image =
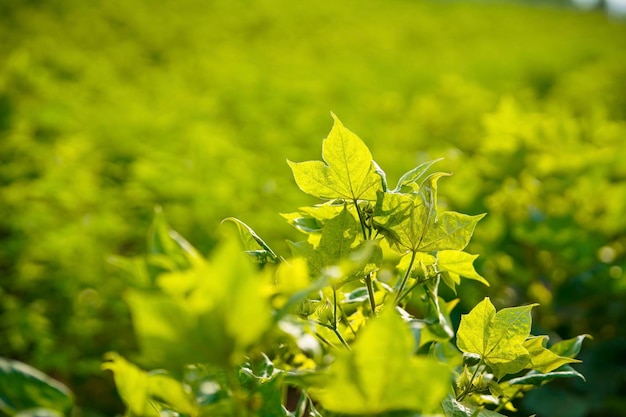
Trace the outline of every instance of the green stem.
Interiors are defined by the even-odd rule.
[[[324,337],[320,334],[317,331],[315,334],[316,338],[317,337],[325,344],[330,347],[334,347],[334,345]],[[321,324],[320,322],[319,324]]]
[[[358,201],[356,199],[352,201],[356,209],[359,219],[364,240],[367,240],[367,236],[366,229],[365,221],[358,205]]]
[[[411,259],[410,260],[409,265],[404,276],[398,289],[396,293],[395,304],[395,305],[399,305],[398,304],[401,299],[400,295],[401,295],[407,282],[410,275],[411,270],[416,257],[416,253],[414,250],[411,255]]]
[[[369,273],[365,278],[365,282],[367,287],[368,295],[370,306],[372,312],[372,316],[376,316],[376,303],[374,295],[373,283],[371,278],[372,274],[373,273]]]
[[[333,324],[332,329],[334,333],[335,333],[342,344],[350,351],[350,347],[339,331],[338,329],[337,310],[338,303],[337,302],[337,293],[336,288],[337,287],[333,286]]]
[[[399,296],[397,303],[398,304],[415,289],[418,285],[422,284],[422,282],[421,281],[417,281],[407,289],[404,293]]]
[[[342,318],[344,319],[346,324],[351,331],[354,336],[356,336],[356,332],[352,325],[351,324],[347,315],[345,312],[345,311],[341,305],[339,303],[338,308],[340,310]]]

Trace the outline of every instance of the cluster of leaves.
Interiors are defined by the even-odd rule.
[[[370,146],[390,177],[399,178],[401,168],[444,155],[440,169],[464,173],[445,180],[446,194],[440,205],[463,213],[489,213],[468,247],[470,252],[481,254],[476,266],[492,286],[485,290],[498,307],[540,302],[543,308],[534,310],[534,323],[545,332],[571,336],[592,331],[596,339],[587,354],[585,375],[598,383],[574,384],[583,392],[547,394],[540,403],[554,403],[550,416],[574,415],[555,399],[569,394],[567,402],[586,401],[577,413],[617,414],[626,398],[619,383],[604,385],[623,369],[626,272],[625,206],[626,62],[622,44],[626,26],[607,21],[601,14],[495,4],[477,8],[475,2],[409,2],[401,0],[341,1],[322,0],[315,9],[289,0],[237,0],[219,3],[190,0],[116,2],[97,0],[88,8],[79,0],[0,1],[0,133],[0,272],[0,356],[21,360],[48,372],[72,387],[84,413],[113,415],[121,405],[98,371],[103,350],[132,351],[134,347],[127,307],[121,296],[125,283],[105,261],[109,253],[133,255],[143,251],[144,231],[150,223],[150,206],[163,205],[178,229],[204,253],[214,246],[217,234],[203,227],[233,213],[255,225],[272,247],[286,254],[281,242],[298,232],[276,222],[275,211],[308,203],[283,174],[282,149],[298,161],[311,154],[326,123],[320,108],[334,108],[376,139]],[[458,289],[461,309],[466,312],[486,295],[477,280]]]
[[[514,410],[513,400],[554,379],[583,376],[571,368],[585,335],[548,346],[548,336],[531,336],[531,311],[534,305],[502,309],[498,312],[487,297],[462,318],[456,333],[449,314],[458,300],[446,301],[438,293],[441,284],[455,291],[462,277],[487,283],[472,266],[476,256],[464,252],[480,216],[437,210],[437,182],[445,173],[426,174],[432,162],[408,171],[391,190],[382,169],[374,162],[367,146],[335,117],[334,127],[323,143],[323,161],[289,162],[299,188],[325,202],[283,216],[307,237],[302,241],[289,243],[293,254],[288,260],[276,254],[252,229],[237,219],[226,219],[236,224],[249,260],[242,260],[241,246],[229,238],[206,260],[158,214],[150,234],[151,252],[148,257],[125,260],[128,270],[135,271],[135,287],[126,293],[141,353],[136,359],[151,372],[145,371],[113,352],[103,366],[113,372],[118,391],[127,407],[127,416],[156,416],[173,412],[189,416],[216,415],[261,416],[382,415],[498,416],[502,410]],[[410,299],[419,307],[412,313]]]

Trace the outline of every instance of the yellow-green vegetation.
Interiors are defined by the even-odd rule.
[[[488,295],[498,309],[537,302],[533,315],[539,332],[566,339],[588,332],[594,336],[578,367],[591,383],[538,390],[525,400],[529,410],[551,416],[618,415],[623,408],[623,387],[611,384],[623,358],[626,281],[626,56],[623,51],[626,26],[599,13],[518,5],[397,0],[296,2],[280,0],[228,1],[147,1],[9,0],[0,2],[0,272],[0,356],[24,361],[62,381],[74,391],[76,404],[87,413],[109,415],[121,409],[110,378],[99,370],[103,354],[113,350],[131,359],[137,347],[128,307],[121,295],[127,287],[141,287],[149,277],[135,274],[142,266],[116,257],[142,254],[155,205],[161,205],[172,225],[205,255],[214,247],[222,219],[230,215],[246,220],[279,254],[289,253],[284,240],[297,237],[279,215],[314,201],[298,193],[286,162],[319,159],[319,139],[326,135],[330,110],[360,133],[393,184],[408,167],[443,157],[434,167],[455,175],[441,179],[439,205],[448,210],[487,215],[479,224],[467,252],[479,255],[474,273],[491,284],[487,289],[476,279],[454,286],[461,301],[451,314],[457,319]],[[142,302],[130,295],[130,305]]]

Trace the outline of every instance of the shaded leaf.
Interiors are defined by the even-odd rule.
[[[450,397],[448,397],[441,403],[446,417],[506,417],[499,413],[481,408],[471,404],[460,402]]]
[[[236,225],[246,253],[257,263],[280,262],[280,257],[258,236],[254,230],[242,221],[233,217],[228,217],[221,222],[231,222]]]
[[[440,161],[444,158],[438,158],[440,159],[425,162],[421,164],[402,175],[393,191],[395,193],[399,193],[414,192],[419,190],[418,182],[428,170],[431,166]]]
[[[568,365],[564,365],[556,370],[545,373],[533,370],[529,371],[526,375],[509,380],[508,383],[512,385],[531,385],[538,386],[555,379],[577,377],[585,381],[585,377],[570,366]]]
[[[24,363],[17,361],[0,357],[0,411],[12,415],[20,411],[36,408],[44,408],[63,413],[67,412],[73,407],[74,399],[70,390],[63,384],[40,371]]]
[[[592,339],[592,335],[584,334],[573,338],[565,340],[560,341],[556,343],[549,349],[557,355],[571,358],[575,358],[578,354],[582,346],[583,341],[587,338]]]

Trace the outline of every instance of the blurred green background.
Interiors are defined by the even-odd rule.
[[[113,415],[122,409],[109,376],[98,369],[104,352],[114,350],[130,355],[135,348],[128,311],[120,297],[128,279],[111,263],[111,256],[141,254],[155,204],[163,207],[172,226],[206,253],[218,239],[220,219],[230,215],[243,219],[284,255],[288,253],[284,240],[296,235],[278,214],[312,202],[296,188],[284,159],[299,161],[319,158],[319,142],[331,128],[330,110],[365,140],[393,184],[403,172],[424,161],[444,157],[437,169],[455,172],[440,184],[443,205],[468,214],[489,213],[479,226],[469,251],[480,255],[477,268],[493,285],[488,289],[471,282],[462,285],[459,315],[488,294],[498,308],[532,302],[542,303],[535,311],[536,333],[549,333],[554,341],[586,332],[594,336],[583,348],[581,369],[589,381],[554,384],[525,398],[519,416],[536,412],[539,417],[626,416],[626,151],[626,23],[599,10],[581,10],[554,3],[489,3],[405,0],[339,1],[235,0],[229,1],[1,0],[0,13],[0,355],[24,361],[65,382],[76,393],[83,416]]]

